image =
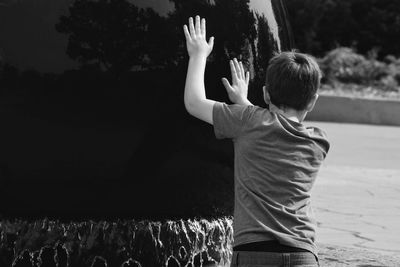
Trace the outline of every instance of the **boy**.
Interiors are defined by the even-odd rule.
[[[305,127],[302,123],[307,113],[312,110],[318,97],[317,92],[320,82],[321,74],[317,63],[307,55],[291,52],[282,53],[271,60],[267,72],[267,83],[263,88],[265,101],[269,106],[269,110],[252,105],[247,99],[247,90],[249,79],[249,72],[245,74],[243,65],[236,60],[230,62],[232,77],[232,86],[224,77],[223,82],[234,105],[217,102],[206,98],[204,84],[204,75],[207,57],[211,53],[214,41],[213,36],[207,43],[205,20],[196,15],[195,22],[189,17],[189,26],[184,25],[184,30],[189,58],[184,97],[185,107],[190,114],[213,125],[217,138],[232,138],[234,143],[235,159],[234,249],[231,266],[318,266],[317,251],[314,241],[316,225],[310,205],[310,192],[320,166],[328,151],[329,145],[324,133],[317,128]]]

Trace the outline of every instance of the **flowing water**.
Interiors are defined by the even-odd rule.
[[[75,223],[63,223],[46,219],[32,222],[22,221],[2,221],[0,225],[0,266],[131,266],[228,266],[232,252],[231,248],[233,239],[232,218],[225,217],[220,219],[208,220],[204,219],[194,220],[195,219],[159,222],[126,220],[114,222],[96,222],[90,221]]]

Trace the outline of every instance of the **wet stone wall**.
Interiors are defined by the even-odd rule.
[[[0,266],[56,266],[60,267],[67,266],[222,266],[228,263],[231,256],[231,246],[233,238],[232,218],[225,217],[220,219],[210,220],[200,219],[157,222],[153,221],[140,221],[128,220],[111,222],[104,221],[96,222],[92,221],[64,223],[45,219],[31,222],[23,221],[0,221]]]

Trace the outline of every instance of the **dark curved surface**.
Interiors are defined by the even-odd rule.
[[[207,18],[208,33],[217,39],[207,66],[206,79],[207,97],[228,103],[221,81],[222,76],[230,78],[228,60],[234,57],[241,59],[252,73],[249,97],[252,102],[263,106],[261,89],[268,60],[276,51],[293,49],[293,40],[283,0],[254,0],[138,1],[60,1],[61,15],[51,24],[54,40],[65,40],[58,45],[66,48],[66,53],[75,63],[56,53],[60,47],[52,48],[57,67],[63,73],[39,77],[44,87],[24,95],[23,101],[8,91],[3,92],[3,100],[11,95],[17,104],[2,109],[0,117],[5,129],[0,137],[4,148],[0,155],[1,165],[1,213],[7,216],[35,217],[44,215],[61,218],[104,217],[131,217],[172,218],[204,216],[211,217],[231,214],[233,202],[233,149],[230,141],[216,141],[211,127],[188,116],[183,105],[183,95],[187,58],[182,29],[189,16],[198,14]],[[5,62],[18,68],[33,67],[33,73],[22,72],[18,86],[12,79],[13,70],[9,65],[3,73],[5,88],[18,88],[24,85],[36,86],[34,77],[45,69],[38,59],[21,59],[7,35],[12,33],[12,11],[27,10],[30,5],[28,1],[10,1],[0,8],[0,32]],[[44,81],[51,85],[57,85],[63,96],[46,89]],[[51,106],[54,110],[44,111],[39,105]],[[41,4],[48,8],[50,0],[41,0]],[[35,109],[29,109],[26,103],[34,103]],[[81,66],[79,70],[70,70],[72,65]],[[47,18],[55,15],[46,9]],[[70,3],[69,13],[64,10]]]

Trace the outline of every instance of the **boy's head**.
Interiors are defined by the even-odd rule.
[[[299,111],[310,111],[313,107],[317,98],[317,91],[320,85],[321,73],[320,69],[317,63],[312,57],[305,54],[294,52],[283,52],[275,56],[270,60],[266,76],[266,101],[271,103],[280,108],[290,108]]]

